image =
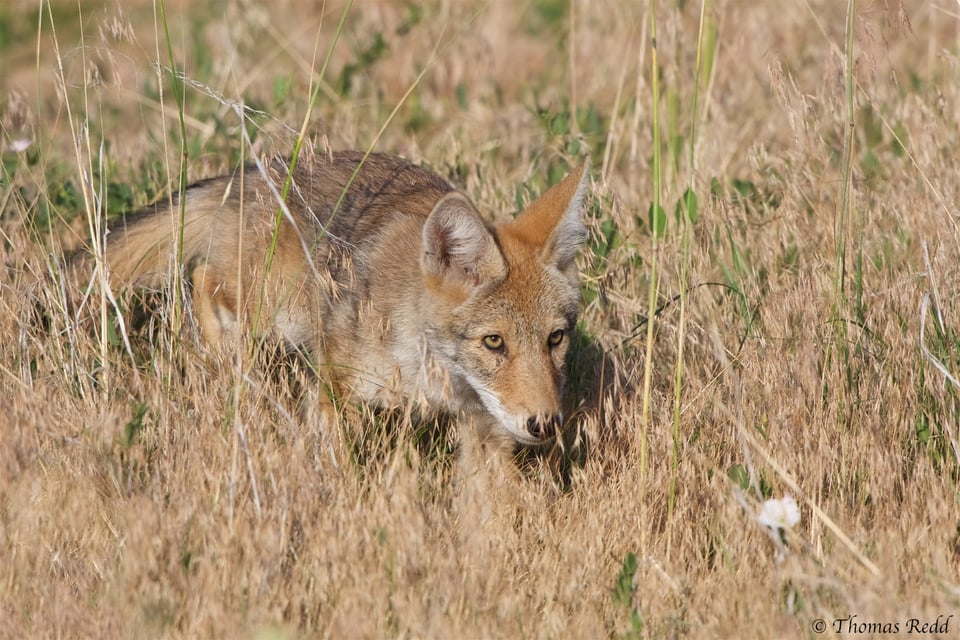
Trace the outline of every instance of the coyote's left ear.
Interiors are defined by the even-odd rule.
[[[514,220],[507,224],[509,232],[540,248],[541,261],[564,271],[572,264],[580,245],[586,240],[587,232],[583,219],[584,202],[589,178],[589,160],[585,160],[580,166],[572,171],[561,181],[549,189]]]
[[[581,165],[570,173],[559,183],[547,191],[540,200],[554,199],[551,205],[562,211],[551,235],[543,248],[543,262],[551,264],[564,271],[574,260],[581,244],[587,240],[587,230],[583,218],[585,197],[589,180],[589,159],[585,159]]]

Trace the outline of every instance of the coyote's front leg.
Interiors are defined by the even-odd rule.
[[[460,541],[467,557],[480,566],[484,563],[493,542],[505,543],[507,538],[512,535],[517,493],[521,490],[521,476],[515,460],[517,445],[515,440],[496,426],[491,419],[480,414],[462,414],[457,422],[460,433],[459,452],[455,480],[455,506],[460,524]]]

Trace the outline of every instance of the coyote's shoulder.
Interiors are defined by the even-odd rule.
[[[306,155],[291,173],[281,161],[194,184],[177,199],[142,211],[113,226],[107,238],[107,260],[114,284],[137,285],[165,278],[173,268],[183,268],[192,285],[195,312],[205,338],[219,343],[254,332],[271,332],[312,354],[316,367],[337,392],[377,404],[404,397],[432,408],[454,412],[495,441],[537,444],[553,437],[560,423],[560,398],[564,377],[564,361],[578,309],[579,295],[575,254],[586,232],[581,213],[587,174],[584,164],[514,218],[490,225],[467,198],[440,176],[396,156],[341,152]]]

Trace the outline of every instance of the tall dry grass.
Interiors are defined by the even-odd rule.
[[[355,3],[335,40],[343,4],[287,1],[266,6],[240,0],[205,6],[176,2],[160,4],[8,3],[0,10],[0,228],[5,268],[0,285],[0,635],[7,637],[810,637],[817,619],[845,636],[854,625],[949,620],[946,637],[960,629],[960,510],[957,505],[960,350],[960,180],[960,90],[956,7],[922,2],[696,2]],[[594,160],[580,343],[571,361],[570,404],[586,435],[585,458],[561,479],[533,461],[521,483],[488,488],[498,513],[489,523],[464,519],[452,481],[456,436],[399,411],[388,416],[356,409],[338,433],[323,433],[295,417],[300,374],[285,365],[241,367],[210,353],[170,302],[144,316],[124,297],[113,301],[90,273],[70,274],[62,255],[86,249],[108,218],[170,194],[179,182],[182,158],[190,180],[222,173],[258,154],[291,153],[306,113],[307,144],[391,151],[430,164],[492,213],[507,216],[557,178],[584,152]],[[756,522],[763,500],[794,495],[802,520],[780,536]],[[661,145],[655,193],[653,111]],[[337,446],[352,452],[348,464],[333,464]]]

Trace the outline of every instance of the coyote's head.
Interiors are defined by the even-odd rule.
[[[588,172],[586,163],[550,189],[515,219],[490,227],[463,194],[451,193],[439,201],[429,216],[423,230],[421,265],[432,314],[428,321],[427,339],[441,366],[447,367],[450,375],[473,390],[496,425],[524,445],[542,444],[556,435],[562,421],[561,398],[565,375],[565,362],[579,307],[579,277],[574,258],[587,233],[581,216]]]

